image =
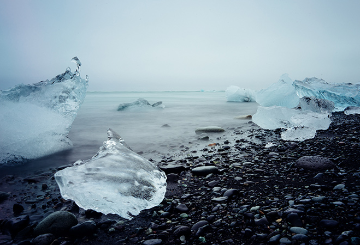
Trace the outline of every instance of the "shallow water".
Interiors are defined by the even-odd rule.
[[[45,171],[50,168],[70,164],[80,159],[85,160],[92,157],[107,138],[107,129],[111,128],[119,134],[133,150],[148,158],[158,159],[163,156],[175,154],[185,147],[205,146],[210,142],[198,140],[199,135],[194,134],[197,127],[218,126],[228,129],[226,133],[216,134],[209,134],[211,140],[215,141],[218,137],[228,133],[235,128],[246,127],[248,121],[234,118],[241,115],[255,114],[257,107],[257,103],[240,103],[226,102],[225,92],[111,92],[107,93],[101,92],[89,92],[85,99],[72,126],[69,136],[74,145],[73,149],[30,161],[21,166],[1,168],[1,175],[12,174],[25,175],[37,171]],[[139,98],[144,98],[152,104],[161,100],[166,108],[130,108],[124,111],[117,111],[118,104],[136,101]],[[166,123],[171,127],[162,127]]]

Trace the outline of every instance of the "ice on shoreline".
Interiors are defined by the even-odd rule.
[[[52,79],[29,85],[20,84],[11,89],[0,92],[0,146],[1,150],[0,157],[0,165],[11,165],[18,164],[28,159],[34,159],[60,151],[68,149],[73,145],[67,137],[78,110],[85,97],[88,83],[86,80],[81,78],[78,72],[72,73],[69,67],[64,73],[59,75]]]
[[[165,196],[166,188],[166,175],[153,163],[145,159],[128,148],[120,136],[110,129],[108,131],[108,140],[104,142],[97,154],[87,161],[80,161],[75,162],[74,166],[58,171],[55,175],[55,179],[59,186],[62,197],[66,199],[70,199],[75,201],[77,205],[85,209],[90,209],[107,214],[117,214],[126,219],[131,219],[133,215],[138,215],[141,210],[147,209],[159,205]]]

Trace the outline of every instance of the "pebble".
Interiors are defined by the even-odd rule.
[[[69,233],[71,236],[78,237],[90,236],[94,234],[97,228],[96,227],[96,223],[93,221],[86,221],[84,222],[71,227],[69,231]]]
[[[292,227],[291,226],[290,231],[297,234],[302,234],[306,235],[308,232],[309,231],[304,228],[300,227]]]
[[[53,234],[49,234],[49,233],[47,234],[43,234],[36,237],[31,241],[31,244],[38,245],[49,245],[55,240],[55,236]]]
[[[193,173],[197,175],[206,175],[212,173],[216,173],[218,172],[218,168],[215,166],[200,166],[202,167],[197,167],[193,169],[192,170]]]
[[[142,243],[145,245],[158,245],[162,243],[162,240],[160,239],[148,239],[150,240],[146,240]]]
[[[78,223],[78,222],[74,214],[71,213],[66,211],[58,211],[51,214],[44,219],[35,227],[34,232],[36,234],[41,235],[39,234],[51,233],[55,235],[63,235],[67,233],[70,229],[70,228]]]
[[[323,228],[330,229],[336,228],[339,224],[339,222],[335,220],[330,220],[324,219],[319,222],[319,227]]]
[[[179,212],[187,212],[189,210],[187,206],[184,204],[180,204],[176,206],[175,209]]]

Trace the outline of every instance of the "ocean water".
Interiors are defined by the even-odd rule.
[[[107,138],[107,129],[110,128],[117,132],[133,150],[148,159],[158,160],[164,157],[182,154],[188,149],[199,149],[232,133],[234,129],[248,128],[248,120],[242,120],[235,117],[246,115],[251,115],[256,112],[258,104],[254,102],[244,103],[227,102],[225,92],[88,92],[69,133],[69,137],[73,143],[72,149],[34,160],[29,161],[20,166],[2,168],[1,175],[11,174],[26,175],[32,172],[45,171],[50,168],[71,164],[80,159],[85,160],[92,157]],[[116,111],[119,104],[137,101],[138,98],[144,98],[152,104],[161,100],[165,108],[146,108],[142,107],[132,108],[122,111]],[[219,126],[225,129],[225,133],[218,133],[208,134],[210,141],[199,140],[199,135],[195,134],[196,127]],[[164,127],[165,123],[169,127]]]

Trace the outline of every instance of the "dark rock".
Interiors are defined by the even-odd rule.
[[[39,245],[49,245],[53,242],[55,238],[53,234],[44,234],[40,235],[35,238],[31,241],[32,244]]]
[[[176,206],[175,209],[179,212],[187,212],[189,210],[187,206],[184,204],[180,204]]]
[[[319,227],[323,228],[330,229],[336,228],[339,224],[339,222],[334,220],[330,220],[324,219],[319,222]]]
[[[296,161],[294,165],[295,167],[302,168],[309,170],[323,170],[330,169],[335,167],[335,164],[329,159],[324,157],[312,156],[303,156]]]
[[[44,219],[35,227],[34,232],[34,233],[38,235],[42,234],[51,233],[55,235],[64,235],[69,231],[71,227],[77,224],[78,222],[74,214],[71,213],[66,211],[58,211],[51,214]]]
[[[260,226],[264,226],[269,224],[269,222],[266,217],[262,217],[264,218],[256,219],[255,220],[255,225]]]
[[[162,243],[162,240],[160,239],[148,239],[150,240],[146,240],[142,243],[145,245],[157,245]]]
[[[305,242],[306,242],[310,239],[309,238],[307,235],[301,234],[297,234],[293,236],[292,235],[292,240],[300,241]]]
[[[206,175],[212,173],[216,173],[218,172],[218,168],[215,166],[200,166],[202,167],[197,167],[193,169],[192,168],[192,173],[198,175]]]
[[[194,224],[191,228],[191,230],[197,232],[198,229],[206,225],[208,225],[208,221],[207,221],[204,220],[200,221]]]
[[[303,224],[300,218],[297,213],[291,213],[289,215],[288,213],[286,220],[292,225],[290,226],[301,227],[303,226]]]
[[[180,226],[178,227],[177,227],[173,233],[174,236],[179,237],[183,235],[188,236],[191,234],[191,230],[190,227],[186,226]]]
[[[0,191],[0,203],[8,199],[10,195],[11,194],[9,194],[5,192]]]
[[[181,173],[181,172],[186,170],[186,167],[182,165],[168,164],[169,165],[165,165],[158,167],[162,170],[167,174],[174,173]]]
[[[236,189],[230,189],[226,191],[225,192],[223,195],[225,197],[229,197],[229,198],[235,195],[238,195],[239,193],[240,192]]]
[[[215,126],[207,126],[209,127],[204,127],[198,128],[194,131],[198,134],[201,133],[213,133],[224,132],[225,130],[223,128]]]
[[[86,218],[91,219],[89,218],[99,219],[102,215],[102,213],[89,209],[85,211],[85,214]]]
[[[3,224],[3,227],[7,230],[13,235],[14,235],[26,227],[29,223],[29,216],[27,215],[23,215],[14,218],[8,219],[10,220],[5,220]]]
[[[16,215],[20,214],[24,209],[24,207],[22,205],[18,204],[14,204],[13,207],[13,213]]]
[[[86,236],[90,236],[94,234],[96,230],[96,223],[93,221],[87,221],[80,224],[78,224],[70,228],[69,233],[71,236],[80,238]]]

